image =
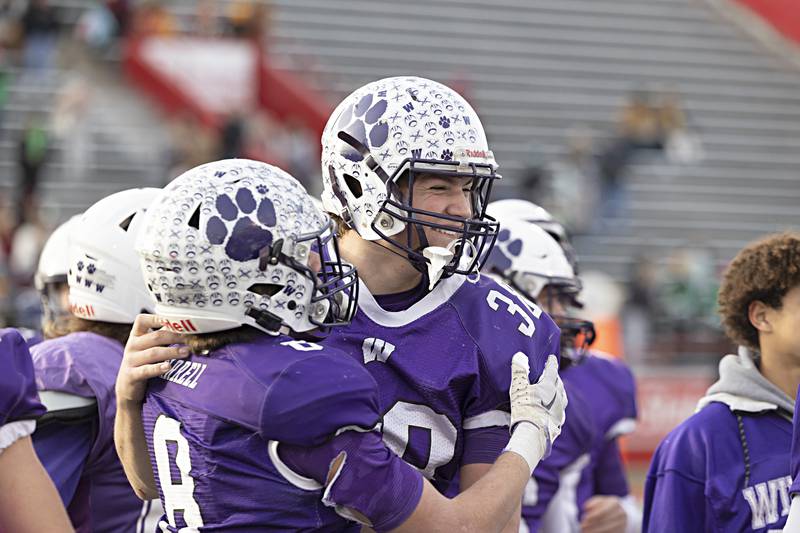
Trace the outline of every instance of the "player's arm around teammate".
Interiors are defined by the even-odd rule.
[[[424,482],[421,498],[408,518],[394,532],[432,531],[501,531],[502,526],[509,522],[518,508],[521,495],[533,469],[548,452],[551,444],[560,432],[567,400],[557,369],[556,357],[551,357],[542,376],[535,386],[529,383],[528,358],[521,353],[514,357],[510,393],[512,412],[512,435],[506,450],[479,480],[455,498],[449,499],[442,495],[428,482]],[[164,373],[171,359],[185,357],[185,348],[167,345],[179,343],[182,336],[160,328],[162,320],[154,315],[140,315],[134,324],[117,382],[118,413],[115,426],[115,443],[126,472],[137,493],[144,498],[158,495],[145,442],[140,409],[148,379]],[[321,483],[332,483],[333,467]]]

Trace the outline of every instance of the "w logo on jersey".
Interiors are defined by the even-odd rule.
[[[396,346],[381,339],[373,338],[366,338],[362,345],[362,349],[364,360],[364,364],[366,364],[376,360],[382,363],[385,363],[391,355],[395,349]]]
[[[785,476],[751,486],[741,490],[744,498],[750,506],[752,513],[752,528],[756,530],[777,523],[783,517],[788,515],[790,498],[789,489],[792,483],[792,476]],[[779,510],[779,500],[783,508]]]

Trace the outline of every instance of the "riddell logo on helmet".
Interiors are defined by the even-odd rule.
[[[482,150],[476,150],[466,149],[465,152],[468,157],[472,157],[476,158],[487,159],[488,155],[486,151]]]
[[[179,333],[189,333],[198,331],[194,325],[189,319],[185,319],[178,321],[172,321],[165,319],[163,323],[165,328],[171,331]]]
[[[74,315],[83,318],[91,318],[95,316],[95,312],[93,306],[89,304],[84,305],[74,304],[70,303],[70,312]]]

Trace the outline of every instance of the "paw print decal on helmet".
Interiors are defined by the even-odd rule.
[[[494,247],[492,248],[487,265],[499,271],[503,272],[511,268],[514,259],[520,256],[523,244],[521,239],[510,239],[512,233],[507,229],[501,229],[499,233]]]
[[[263,248],[270,245],[273,240],[272,234],[267,228],[275,227],[276,221],[275,209],[271,200],[267,197],[257,200],[249,189],[240,188],[232,199],[227,193],[217,196],[215,203],[218,214],[209,219],[206,229],[206,235],[210,243],[217,245],[225,244],[225,252],[232,260],[241,262],[256,259]]]
[[[385,113],[388,105],[386,99],[379,99],[373,103],[373,95],[368,93],[355,104],[344,111],[339,119],[338,126],[341,131],[347,134],[361,145],[360,147],[346,140],[341,154],[349,160],[356,162],[365,159],[362,151],[366,152],[373,148],[382,147],[386,142],[389,132],[389,126],[386,120],[380,120]]]

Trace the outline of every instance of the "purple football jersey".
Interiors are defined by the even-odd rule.
[[[577,508],[582,509],[587,499],[596,494],[607,495],[626,496],[629,492],[628,484],[616,439],[621,435],[631,432],[634,428],[637,414],[635,380],[629,368],[622,361],[600,354],[586,356],[579,364],[571,366],[561,373],[563,381],[570,386],[570,390],[579,390],[588,401],[589,417],[594,421],[596,438],[593,443],[589,463],[583,471],[577,493]]]
[[[792,496],[800,494],[800,414],[798,414],[798,406],[797,401],[800,401],[800,386],[796,398],[795,408],[793,416],[793,431],[791,453],[791,473],[793,480],[790,490]]]
[[[34,379],[34,371],[30,353],[22,336],[15,329],[2,329],[0,333],[0,428],[8,423],[24,420],[34,420],[46,412],[39,400]]]
[[[476,279],[454,276],[443,280],[429,293],[405,310],[393,312],[382,309],[363,282],[359,290],[359,309],[350,326],[333,330],[325,344],[341,349],[366,368],[377,382],[383,419],[382,431],[388,447],[404,460],[418,469],[442,492],[446,491],[461,465],[476,463],[493,463],[508,442],[510,368],[513,355],[521,351],[530,357],[531,380],[536,382],[549,354],[559,355],[559,329],[547,315],[537,308],[530,308],[510,289],[485,276]]]
[[[582,391],[566,380],[563,380],[569,402],[566,409],[566,419],[560,435],[553,444],[552,453],[536,467],[523,495],[521,527],[523,531],[535,532],[539,530],[546,512],[558,518],[559,524],[550,524],[549,531],[566,531],[565,524],[578,524],[578,508],[575,503],[575,496],[581,471],[588,462],[590,453],[595,437],[595,427],[587,400]]]
[[[360,525],[345,519],[347,506],[367,515],[379,528],[393,528],[403,522],[418,503],[422,488],[420,476],[387,450],[376,430],[380,420],[376,384],[368,373],[344,354],[314,343],[266,336],[252,343],[228,345],[205,356],[195,354],[184,360],[174,361],[172,369],[159,378],[150,381],[143,413],[145,432],[165,514],[161,526],[174,533],[184,527],[202,531],[359,531]],[[382,501],[403,510],[386,521],[374,520],[369,505],[391,491],[391,497]],[[390,487],[368,475],[392,462],[388,476],[395,485],[399,467],[402,484]],[[350,452],[334,479],[323,486],[332,460],[341,451]],[[323,453],[324,461],[310,457],[310,467],[301,471],[296,467],[315,451]]]
[[[119,342],[93,333],[79,332],[42,342],[32,348],[38,390],[58,391],[97,400],[98,421],[92,445],[83,467],[78,486],[70,502],[66,502],[73,525],[80,531],[106,532],[135,531],[136,525],[143,508],[143,502],[137,498],[127,480],[116,452],[113,440],[113,429],[116,407],[114,386],[123,355],[123,347]]]
[[[643,526],[644,532],[759,532],[780,531],[785,523],[789,508],[791,425],[788,419],[775,410],[756,412],[733,411],[727,404],[712,402],[678,426],[664,439],[655,452],[646,481]]]

